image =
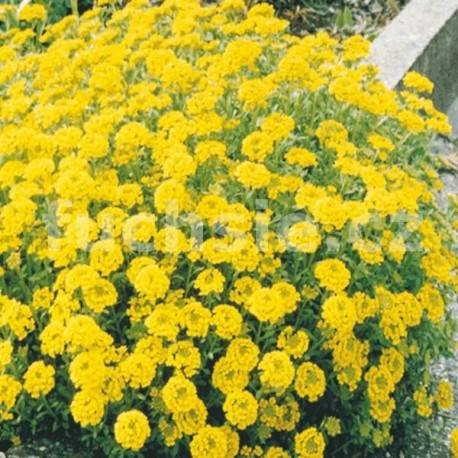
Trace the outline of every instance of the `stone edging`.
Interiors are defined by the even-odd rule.
[[[458,95],[458,0],[412,0],[403,10],[382,32],[373,43],[370,61],[380,68],[380,79],[391,88],[395,88],[400,82],[405,73],[410,70],[417,70],[432,80],[436,85],[433,98],[436,105],[441,111],[447,111],[452,100],[450,94]]]

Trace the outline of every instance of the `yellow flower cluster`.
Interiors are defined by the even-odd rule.
[[[438,384],[437,391],[435,398],[438,407],[443,410],[447,410],[451,409],[454,403],[453,385],[447,380],[443,380]]]
[[[227,420],[241,430],[245,429],[256,422],[258,414],[258,403],[251,393],[247,391],[242,391],[238,392],[233,392],[228,395],[223,406]]]
[[[39,4],[28,4],[23,7],[19,12],[18,18],[22,21],[33,22],[31,21],[38,20],[43,21],[47,15],[46,9],[43,5]]]
[[[299,458],[316,458],[323,457],[325,446],[325,442],[323,436],[316,428],[312,427],[305,430],[297,434],[295,438],[295,451]]]
[[[429,417],[432,415],[433,411],[432,407],[433,397],[429,395],[425,386],[422,386],[416,390],[413,395],[413,398],[416,403],[416,406],[418,414],[423,417]]]
[[[458,429],[454,429],[451,433],[450,439],[451,441],[451,449],[452,457],[454,458],[458,457]]]
[[[319,281],[321,286],[333,292],[339,292],[344,290],[348,285],[350,281],[351,275],[343,262],[337,259],[327,259],[329,260],[324,260],[317,263],[315,269],[315,276]]]
[[[456,232],[434,200],[439,180],[425,145],[432,132],[449,133],[446,118],[421,93],[431,91],[431,83],[416,73],[407,74],[402,93],[387,89],[376,77],[377,69],[365,62],[370,44],[359,35],[339,42],[325,33],[299,38],[287,33],[288,22],[276,18],[272,6],[259,3],[248,9],[242,0],[226,0],[204,7],[196,0],[166,0],[156,7],[146,0],[132,0],[119,10],[111,0],[104,0],[79,18],[69,17],[42,30],[46,12],[40,5],[27,5],[21,12],[19,26],[0,33],[0,420],[5,435],[20,435],[29,427],[16,419],[33,419],[37,408],[62,434],[79,425],[83,443],[99,441],[110,456],[140,452],[153,456],[308,458],[339,455],[344,450],[369,454],[395,440],[390,428],[414,414],[416,420],[453,405],[453,387],[448,381],[430,381],[429,364],[452,349],[453,323],[446,306],[457,287]]]
[[[38,361],[31,364],[24,375],[24,383],[23,388],[30,394],[32,398],[37,398],[41,395],[46,395],[52,390],[55,384],[54,374],[55,376],[55,369],[51,366],[47,365],[42,361]]]
[[[0,420],[13,420],[13,415],[10,410],[15,406],[17,398],[20,393],[22,389],[21,383],[12,376],[7,374],[1,374],[0,377]]]
[[[141,412],[137,410],[131,410],[122,413],[117,417],[114,428],[115,439],[123,448],[137,451],[142,448],[145,442],[149,437],[151,433],[147,417]]]
[[[296,392],[301,398],[306,397],[311,402],[317,401],[324,393],[326,385],[325,376],[324,372],[315,364],[310,362],[305,362],[298,367],[296,375],[295,388]]]

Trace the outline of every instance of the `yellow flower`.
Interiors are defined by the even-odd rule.
[[[297,454],[298,458],[322,458],[324,455],[325,446],[325,442],[322,434],[314,427],[310,427],[299,433],[296,433],[294,440],[294,449]]]
[[[439,323],[445,312],[445,304],[441,294],[439,290],[430,283],[425,283],[418,293],[417,297],[421,304],[423,308],[427,311],[427,315],[430,320],[434,323]]]
[[[284,155],[285,159],[288,164],[297,164],[303,167],[309,167],[317,165],[318,163],[317,159],[314,153],[305,148],[299,148],[292,148]]]
[[[362,37],[361,35],[355,35],[344,40],[342,44],[343,46],[343,60],[350,61],[350,62],[366,58],[369,54],[370,50],[370,42]]]
[[[259,446],[250,447],[246,445],[245,445],[241,448],[240,453],[241,457],[253,458],[258,457],[262,457],[263,455],[263,449]]]
[[[395,384],[389,368],[381,365],[377,367],[375,366],[371,367],[366,373],[365,378],[368,384],[368,396],[371,401],[377,401],[384,400],[388,399],[389,395],[393,392],[395,388]]]
[[[387,367],[393,379],[394,383],[398,383],[402,378],[404,374],[405,370],[405,360],[403,356],[399,351],[394,348],[383,348],[380,360],[380,365]]]
[[[253,278],[246,276],[242,276],[235,281],[233,286],[230,292],[230,300],[241,306],[253,293],[256,290],[262,287],[259,281]]]
[[[30,394],[32,398],[38,398],[39,396],[48,394],[53,388],[55,384],[54,374],[55,376],[55,369],[51,366],[46,364],[42,361],[36,361],[29,366],[24,376],[24,389]]]
[[[234,338],[230,343],[227,349],[227,358],[232,361],[236,364],[242,369],[248,371],[252,370],[257,364],[259,359],[259,355],[260,351],[258,347],[254,342],[247,338]]]
[[[420,133],[424,132],[425,128],[425,122],[421,116],[417,114],[412,111],[406,109],[401,111],[397,114],[397,118],[403,127],[412,132],[416,133]]]
[[[294,328],[291,326],[286,326],[282,331],[279,336],[277,340],[277,346],[279,349],[284,351],[290,356],[297,359],[302,357],[309,347],[310,340],[306,332],[302,330],[294,331]]]
[[[164,337],[169,340],[174,341],[180,330],[179,326],[180,322],[180,315],[178,307],[171,303],[164,304],[160,304],[154,307],[153,311],[148,316],[145,320],[145,324],[150,334],[157,336]]]
[[[182,432],[188,435],[192,435],[196,434],[199,430],[205,426],[206,421],[208,413],[204,403],[200,399],[196,398],[193,406],[189,410],[185,411],[173,412],[173,418],[180,432]]]
[[[260,410],[259,419],[264,425],[278,431],[292,431],[295,429],[300,417],[299,406],[297,402],[291,398],[279,403],[278,398],[270,397],[269,399],[261,399],[259,406]]]
[[[439,409],[444,410],[449,410],[454,404],[453,385],[447,380],[443,380],[438,383],[437,392],[435,396],[435,400]]]
[[[129,386],[133,388],[144,388],[150,385],[156,373],[156,367],[147,355],[139,353],[134,353],[125,357],[119,364],[118,368],[124,379]]]
[[[272,175],[270,171],[262,164],[259,164],[247,161],[245,161],[238,165],[237,165],[234,172],[235,176],[239,182],[248,188],[259,189],[265,187],[270,183]]]
[[[368,137],[368,141],[370,145],[374,148],[378,150],[389,152],[394,151],[395,147],[391,140],[387,138],[377,134],[370,134]]]
[[[116,145],[116,149],[113,158],[113,163],[117,165],[126,164],[135,158],[138,150],[144,147],[151,146],[153,137],[151,132],[142,124],[134,122],[130,122],[121,127],[115,137]],[[103,79],[110,73],[110,79],[113,83],[117,80],[117,84],[121,84],[121,75],[119,69],[115,66],[103,65],[96,67],[95,71],[90,81],[94,87],[104,90],[106,86],[106,80]],[[94,79],[98,77],[98,72],[101,76],[100,83],[98,87],[99,82]],[[111,90],[116,90],[116,86],[111,86]]]
[[[50,306],[52,301],[53,295],[48,287],[43,287],[38,289],[34,291],[33,296],[32,307],[34,310],[43,309],[48,309]]]
[[[245,429],[256,422],[258,410],[258,403],[252,394],[247,391],[236,391],[229,393],[223,405],[223,409],[227,420],[241,430]]]
[[[268,116],[262,121],[261,126],[261,130],[270,136],[271,139],[276,142],[287,138],[290,133],[294,130],[295,124],[294,119],[280,112],[274,112]]]
[[[211,426],[205,426],[204,428],[200,429],[198,433],[194,436],[190,444],[190,449],[192,458],[219,458],[226,455],[228,448],[228,441],[224,432],[219,428]]]
[[[134,280],[134,286],[137,291],[153,303],[160,299],[164,298],[170,286],[170,281],[168,277],[161,268],[153,264],[144,267],[139,271]]]
[[[226,339],[231,339],[237,336],[241,333],[243,321],[242,315],[240,313],[235,307],[223,304],[216,306],[213,310],[212,323],[216,328],[215,333],[220,337]]]
[[[244,108],[247,110],[253,109],[256,107],[267,107],[267,101],[269,97],[277,88],[276,84],[269,78],[254,78],[243,81],[238,91],[238,100],[243,103]]]
[[[280,447],[274,447],[270,447],[269,448],[266,453],[265,452],[264,458],[290,458],[291,455],[285,451],[285,450]]]
[[[348,132],[346,128],[340,123],[336,121],[332,120],[327,120],[322,122],[321,122],[318,128],[315,133],[317,137],[320,141],[326,148],[333,149],[337,148],[340,145],[345,143],[348,137]]]
[[[10,340],[3,340],[1,341],[0,342],[0,372],[3,372],[6,367],[10,363],[13,350],[13,346]]]
[[[155,208],[158,213],[162,213],[173,214],[180,211],[186,211],[190,206],[190,196],[183,184],[173,179],[168,179],[170,180],[163,181],[157,188],[154,194],[154,202]]]
[[[200,294],[205,296],[211,293],[221,293],[224,289],[225,282],[225,278],[220,271],[214,268],[209,268],[201,272],[197,277],[194,284],[195,288],[199,290]]]
[[[314,274],[319,281],[321,286],[335,293],[343,291],[349,284],[351,277],[350,271],[347,268],[343,262],[338,259],[327,259],[316,263]]]
[[[380,423],[388,423],[390,420],[396,405],[395,401],[392,397],[388,397],[384,399],[371,399],[370,404],[370,413],[371,417],[378,421]]]
[[[414,71],[409,71],[404,77],[402,81],[404,86],[418,90],[419,92],[423,92],[432,93],[434,85],[428,78]]]
[[[280,293],[272,288],[261,288],[253,293],[248,300],[245,306],[259,321],[263,322],[268,321],[273,324],[279,321],[286,313],[286,311]]]
[[[10,270],[15,270],[21,267],[21,258],[20,253],[16,252],[12,252],[8,257],[6,260],[6,264]]]
[[[28,4],[21,9],[18,14],[19,20],[30,22],[37,20],[43,21],[47,15],[46,9],[43,5],[39,4]]]
[[[322,305],[322,313],[321,315],[325,323],[329,325],[332,329],[347,330],[353,329],[357,319],[355,302],[344,294],[337,294],[326,299]]]
[[[260,372],[260,378],[261,382],[266,389],[273,389],[284,390],[290,386],[294,378],[295,372],[294,367],[290,359],[286,353],[282,351],[273,351],[265,354],[258,366]]]
[[[301,252],[306,253],[312,253],[316,252],[321,243],[321,236],[316,226],[308,222],[304,221],[297,223],[293,224],[289,229],[287,233],[287,239],[290,245],[294,248]]]
[[[162,399],[169,410],[173,412],[186,412],[192,408],[198,398],[197,395],[197,390],[194,384],[186,378],[178,375],[173,375],[165,385],[162,391]]]
[[[263,132],[253,132],[246,137],[245,137],[242,143],[242,152],[249,160],[254,161],[263,161],[267,156],[273,152],[273,141],[269,135]]]
[[[9,411],[14,408],[18,396],[22,389],[21,383],[12,376],[7,374],[0,374],[0,419],[11,419],[10,416]]]
[[[112,283],[105,279],[99,277],[95,282],[84,285],[82,289],[85,302],[88,307],[97,313],[101,313],[107,306],[113,306],[117,302],[118,296],[116,289]]]
[[[426,387],[422,386],[416,390],[413,394],[413,400],[415,401],[418,415],[425,417],[429,417],[433,414],[432,403],[434,398],[428,394]]]
[[[454,428],[456,429],[452,430],[450,437],[451,444],[450,448],[451,448],[452,457],[455,458],[457,458],[458,456],[458,428]]]
[[[328,195],[325,188],[318,186],[316,186],[310,183],[306,183],[298,189],[295,197],[295,201],[298,208],[310,208],[318,201],[322,199]]]
[[[42,353],[51,357],[54,357],[58,355],[63,353],[64,349],[65,342],[63,334],[64,330],[64,326],[62,322],[50,321],[48,325],[44,328],[40,335],[40,340],[41,344],[40,348]]]
[[[108,237],[118,238],[123,232],[124,223],[129,215],[125,211],[118,207],[105,207],[101,212],[97,213],[97,225],[104,233]],[[109,240],[103,240],[107,244],[106,249],[108,250],[113,247],[108,246]],[[114,189],[113,192],[117,192]]]
[[[384,260],[383,254],[380,246],[373,242],[369,240],[365,239],[359,239],[353,243],[353,249],[358,253],[362,260],[368,264],[381,264]]]
[[[16,337],[20,340],[25,339],[30,332],[35,328],[35,323],[31,309],[31,308],[21,303],[14,299],[9,298],[0,294],[0,308],[1,312],[0,319],[0,326],[8,326]]]
[[[210,323],[212,316],[211,312],[206,308],[199,302],[194,300],[189,302],[183,307],[182,312],[182,321],[188,335],[192,337],[206,337]]]
[[[91,316],[81,315],[76,314],[71,317],[65,325],[63,335],[65,344],[68,345],[67,350],[71,353],[76,353],[82,350],[101,349],[109,347],[113,342],[113,337],[101,329],[101,328]],[[55,332],[59,330],[60,326],[56,326],[49,330]],[[49,338],[53,337],[53,332],[49,332],[47,337]],[[58,339],[59,344],[62,342]]]
[[[199,350],[190,339],[176,342],[169,347],[166,362],[167,365],[174,367],[180,370],[188,377],[194,376],[201,366],[201,355]]]
[[[386,240],[385,245],[389,255],[399,264],[403,261],[406,251],[406,246],[403,238],[398,236],[399,237],[393,237],[388,240]],[[384,240],[381,242],[384,243]]]
[[[117,205],[121,205],[129,209],[133,208],[136,205],[142,204],[144,200],[141,188],[138,183],[128,183],[119,185],[115,191],[115,195],[113,200]]]
[[[79,353],[71,362],[69,368],[69,372],[70,378],[75,387],[88,391],[92,390],[93,391],[101,390],[108,375],[108,369],[105,363],[103,353],[99,350],[91,350]]]
[[[184,182],[190,176],[194,175],[197,166],[192,156],[186,153],[177,152],[172,155],[165,160],[163,166],[163,172],[165,177],[174,179],[180,182]]]
[[[96,242],[92,247],[90,254],[90,266],[101,273],[103,276],[107,276],[114,271],[118,269],[123,262],[124,258],[120,246],[112,240],[102,240]]]
[[[300,299],[300,296],[295,287],[291,284],[285,281],[277,281],[271,288],[272,292],[280,295],[281,299],[281,306],[283,307],[284,313],[292,313],[297,309],[297,305]]]
[[[296,372],[295,389],[298,394],[301,398],[306,397],[309,402],[316,402],[324,394],[326,386],[325,374],[321,368],[312,362],[305,362],[298,367]]]
[[[401,339],[407,336],[407,326],[398,308],[391,308],[383,310],[381,319],[379,325],[383,332],[384,336],[396,345],[400,343]]]
[[[149,425],[148,419],[145,414],[138,410],[134,409],[129,411],[124,412],[118,415],[114,427],[115,440],[125,449],[136,451],[141,449],[151,434],[151,429]]]
[[[212,375],[212,382],[214,386],[226,395],[234,391],[241,391],[245,389],[249,382],[249,370],[239,365],[239,361],[229,356],[227,356],[219,359],[214,365]]]
[[[106,401],[107,401],[104,395],[98,391],[84,390],[76,393],[73,398],[70,405],[70,410],[75,421],[75,422],[79,423],[84,427],[90,425],[94,426],[99,424],[102,420],[105,412]]]

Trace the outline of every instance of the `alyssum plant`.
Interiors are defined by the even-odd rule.
[[[430,377],[431,362],[452,352],[455,325],[446,307],[457,287],[456,228],[436,204],[434,190],[441,186],[426,146],[433,131],[449,133],[447,120],[422,93],[431,91],[431,82],[414,72],[404,79],[406,90],[394,93],[376,79],[377,69],[364,61],[370,45],[357,35],[340,43],[323,33],[299,39],[286,33],[287,22],[274,18],[272,7],[260,3],[247,12],[241,0],[226,0],[215,6],[200,7],[197,1],[167,0],[159,7],[149,7],[146,0],[135,0],[119,11],[109,4],[43,29],[44,9],[32,4],[20,11],[18,24],[0,35],[0,258],[0,399],[1,439],[63,433],[110,456],[268,457],[352,456],[355,452],[372,455],[409,435],[419,421],[453,405],[452,384]]]

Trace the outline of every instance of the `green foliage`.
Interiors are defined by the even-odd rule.
[[[47,19],[48,23],[53,23],[57,22],[64,17],[72,13],[72,0],[35,0],[31,3],[37,4],[41,4],[46,8],[48,15]],[[77,7],[78,9],[78,13],[81,14],[94,6],[94,0],[76,0]],[[10,0],[6,3],[14,5],[19,5],[21,0]]]
[[[291,26],[293,33],[300,35],[314,32],[319,29],[323,29],[335,35],[343,35],[347,36],[353,33],[359,33],[371,37],[393,17],[394,17],[409,0],[262,0],[273,5],[278,15],[287,19],[291,22]],[[48,23],[55,23],[67,15],[72,13],[72,0],[36,0],[32,2],[45,6],[48,12]],[[93,7],[95,0],[74,0],[77,4],[79,15]],[[248,0],[246,5],[250,7],[262,2],[259,0]],[[18,5],[21,0],[7,0],[9,4]],[[205,3],[218,3],[214,0],[201,0]],[[160,5],[161,0],[152,2]]]
[[[319,29],[323,29],[335,35],[343,35],[347,36],[353,33],[360,33],[371,38],[392,18],[396,15],[409,0],[266,0],[273,5],[279,15],[291,21],[293,32],[300,35],[314,32]],[[252,3],[259,3],[256,0]]]

